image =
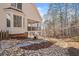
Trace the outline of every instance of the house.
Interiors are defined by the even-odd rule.
[[[22,34],[26,33],[30,34],[39,33],[40,35],[41,31],[41,24],[42,20],[40,15],[37,9],[34,4],[30,3],[0,3],[0,32],[1,30],[4,31],[9,31],[10,34]]]

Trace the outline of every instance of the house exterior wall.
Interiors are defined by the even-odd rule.
[[[24,5],[23,3],[23,11],[25,14],[28,20],[29,19],[37,21],[40,21],[41,19],[41,18],[34,4],[30,3],[29,5],[29,3],[25,3]]]
[[[9,9],[4,9],[10,7],[11,7],[11,3],[4,3],[0,4],[0,30],[6,31],[7,30],[12,34],[16,34],[28,32],[27,29],[28,22],[29,20],[27,19],[31,19],[32,20],[41,22],[41,18],[35,6],[33,5],[35,4],[27,3],[23,3],[22,6],[22,11],[23,13],[13,10]],[[13,20],[13,15],[17,15],[22,16],[22,27],[16,27],[12,26],[15,24],[13,24],[14,18]],[[10,14],[11,27],[7,27],[6,17],[7,18],[8,17],[7,14]]]
[[[1,3],[0,4],[0,30],[6,30],[6,24],[5,26],[6,23],[5,17],[6,19],[5,15],[5,11],[4,8],[9,7],[9,4]]]
[[[9,32],[13,34],[24,33],[25,32],[25,28],[23,26],[23,21],[26,19],[23,19],[24,17],[23,13],[20,13],[16,11],[12,10],[6,10],[6,15],[7,13],[11,14],[11,20],[10,18],[11,23],[11,27],[7,27],[7,30],[9,30]],[[22,27],[14,27],[14,23],[12,22],[14,22],[13,15],[23,16],[22,17]],[[26,21],[25,20],[25,22],[26,22]],[[27,27],[26,26],[26,28],[27,28]]]

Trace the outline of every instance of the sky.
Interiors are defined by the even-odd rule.
[[[35,4],[41,16],[43,17],[44,13],[45,15],[48,9],[49,5],[48,3],[47,3],[37,3]]]

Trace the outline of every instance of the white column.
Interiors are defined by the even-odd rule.
[[[14,22],[13,13],[11,13],[11,26],[10,31],[12,34],[14,26]]]

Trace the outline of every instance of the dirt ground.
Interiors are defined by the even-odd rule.
[[[18,56],[22,55],[23,56],[28,56],[26,55],[31,56],[39,56],[37,55],[42,56],[46,56],[44,55],[49,56],[79,56],[79,42],[73,42],[69,40],[71,39],[66,39],[62,40],[64,39],[49,38],[42,38],[47,40],[43,40],[46,41],[48,42],[49,40],[51,43],[52,44],[47,43],[49,44],[45,43],[47,44],[44,43],[44,44],[37,45],[39,44],[35,45],[33,45],[28,47],[27,48],[24,44],[21,43],[25,43],[26,45],[26,42],[29,43],[27,42],[31,43],[38,42],[38,43],[42,41],[42,40],[36,40],[26,39],[28,40],[24,39],[20,39],[16,40],[18,39],[4,40],[0,41],[1,45],[2,50],[1,48],[0,51],[0,56],[10,56],[10,55],[14,56]],[[26,47],[22,47],[22,45],[23,45]],[[17,45],[20,44],[20,46]]]
[[[69,40],[72,40],[68,38],[63,40],[63,39],[50,38],[42,38],[49,41],[53,43],[54,41],[55,43],[54,44],[61,47],[66,48],[70,47],[77,48],[79,49],[79,42],[73,42]],[[2,40],[3,45],[7,43],[10,45],[12,45],[12,42],[14,46],[16,43],[23,43],[28,41],[26,40],[22,40],[10,39],[12,40],[7,40],[5,43],[5,40]]]
[[[79,42],[74,42],[70,41],[71,39],[70,38],[62,39],[50,38],[45,38],[48,40],[52,42],[56,42],[55,45],[57,45],[61,47],[66,48],[71,47],[79,49]]]

